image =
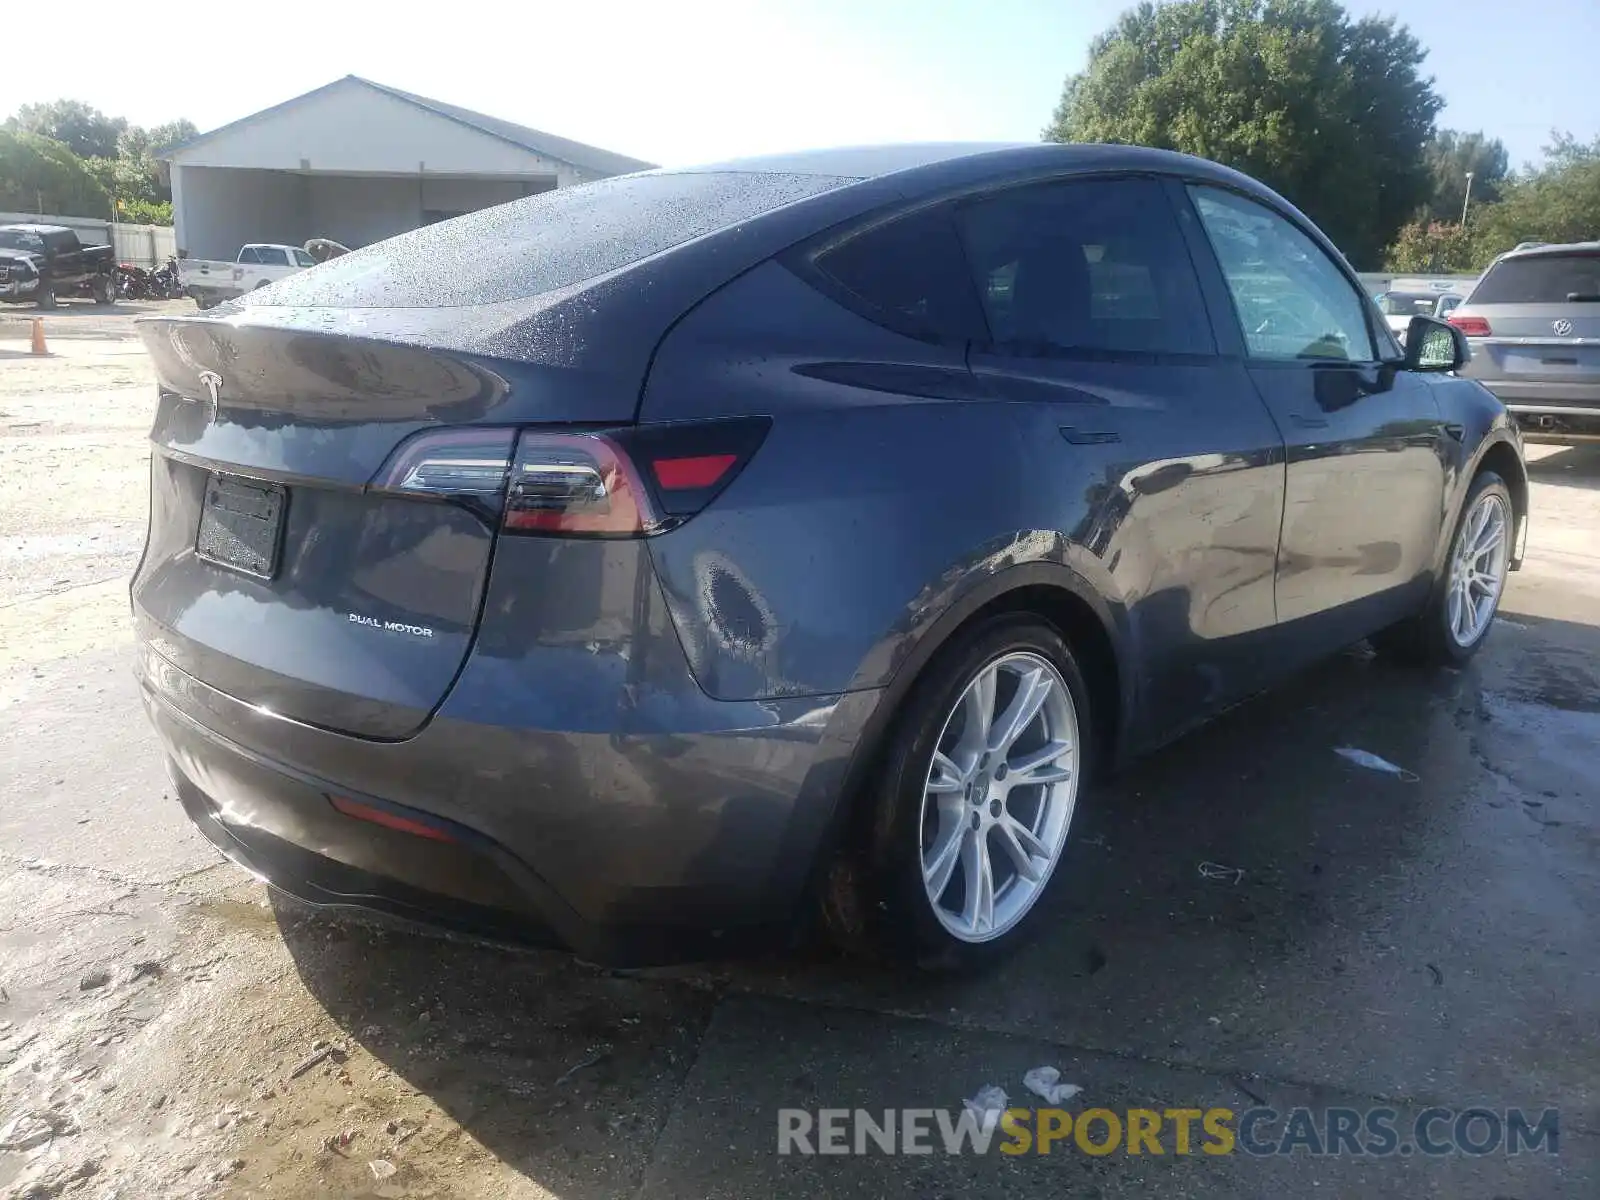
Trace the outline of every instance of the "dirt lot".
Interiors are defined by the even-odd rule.
[[[0,1195],[115,1197],[814,1197],[1092,1196],[1545,1198],[1600,1194],[1600,659],[1600,452],[1537,450],[1531,561],[1510,586],[1493,640],[1470,670],[1429,677],[1390,669],[1358,648],[1175,746],[1094,794],[1070,849],[1053,927],[1000,972],[981,979],[920,984],[842,963],[815,949],[671,972],[603,972],[556,953],[516,953],[306,913],[225,865],[180,817],[129,676],[126,581],[141,547],[152,383],[129,317],[75,306],[46,319],[52,358],[26,356],[26,325],[0,313],[0,1141]],[[1360,1157],[1120,1155],[800,1157],[776,1154],[778,1108],[954,1107],[989,1083],[1023,1103],[1022,1072],[1049,1063],[1085,1090],[1068,1108],[1395,1107],[1402,1125],[1426,1106],[1560,1109],[1559,1154]],[[1333,755],[1334,746],[1364,747],[1416,774],[1415,783],[1364,771]],[[1243,872],[1208,879],[1202,861]]]

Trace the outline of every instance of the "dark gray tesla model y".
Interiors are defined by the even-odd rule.
[[[1011,946],[1036,918],[1094,774],[1356,639],[1420,661],[1464,661],[1484,640],[1526,532],[1527,490],[1519,435],[1492,394],[1458,375],[1466,344],[1447,324],[1415,317],[1403,351],[1337,250],[1293,206],[1239,173],[1175,154],[1116,146],[850,149],[622,177],[485,210],[354,252],[209,314],[142,323],[159,378],[148,542],[132,588],[143,690],[187,812],[226,854],[297,897],[465,927],[496,938],[551,936],[589,958],[637,963],[758,945],[818,910],[843,937],[925,965],[969,965]]]

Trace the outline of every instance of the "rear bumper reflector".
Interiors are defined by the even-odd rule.
[[[328,798],[334,809],[346,816],[394,830],[435,841],[453,843],[458,840],[449,832],[438,826],[404,816],[392,811],[331,794]]]

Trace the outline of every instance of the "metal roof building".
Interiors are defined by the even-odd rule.
[[[355,248],[442,219],[539,192],[648,168],[652,164],[349,75],[330,84],[204,134],[163,154],[171,166],[175,229],[179,248],[196,258],[230,258],[246,242],[302,243],[323,236]]]

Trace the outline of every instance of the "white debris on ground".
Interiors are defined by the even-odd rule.
[[[964,1110],[972,1113],[981,1120],[989,1115],[1004,1113],[1009,1106],[1009,1097],[1004,1089],[996,1085],[985,1085],[971,1098],[963,1101]]]
[[[1369,770],[1392,775],[1406,782],[1418,782],[1419,776],[1371,752],[1357,748],[1345,746],[1334,748],[1334,752],[1348,761]]]
[[[1083,1090],[1079,1085],[1060,1082],[1061,1074],[1057,1067],[1046,1065],[1033,1068],[1026,1072],[1023,1078],[1024,1086],[1031,1092],[1052,1105],[1058,1105],[1080,1094]]]

